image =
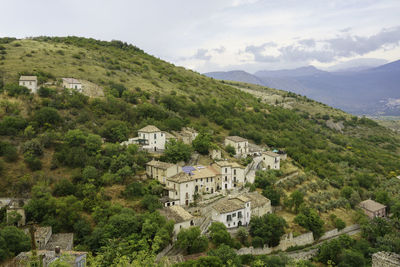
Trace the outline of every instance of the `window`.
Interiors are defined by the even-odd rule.
[[[186,184],[186,188],[188,188],[188,184]]]
[[[236,169],[234,169],[234,175],[236,175]]]
[[[201,179],[201,183],[203,181],[202,177]]]
[[[249,207],[249,203],[247,203],[247,207]]]
[[[206,182],[208,183],[208,178],[206,178]]]
[[[233,213],[232,216],[233,218],[236,217],[236,213]]]
[[[198,181],[198,179],[196,179],[196,184]]]
[[[161,133],[161,138],[163,135],[163,133]]]
[[[227,173],[227,168],[225,168],[225,173]]]
[[[227,176],[225,176],[225,182],[227,182]]]
[[[232,221],[232,216],[231,215],[227,215],[227,221],[229,221],[227,222]]]
[[[213,178],[211,178],[211,182],[213,182]]]
[[[158,138],[157,137],[155,133],[154,135],[154,139]]]
[[[242,218],[242,212],[240,210],[238,213],[238,217],[239,219]]]
[[[206,191],[209,191],[209,188],[207,186]]]

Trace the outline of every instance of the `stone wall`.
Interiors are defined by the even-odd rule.
[[[346,234],[350,232],[355,231],[360,229],[360,226],[357,224],[353,224],[339,231],[336,227],[335,229],[325,232],[320,238],[319,241],[323,241],[339,235]]]
[[[396,267],[400,266],[400,255],[393,253],[385,252],[381,251],[381,252],[374,253],[372,256],[372,267]]]
[[[282,237],[279,245],[275,247],[272,247],[264,246],[264,248],[257,248],[249,247],[239,249],[237,252],[238,255],[250,254],[257,255],[265,254],[269,254],[275,251],[280,250],[285,251],[287,248],[295,246],[301,246],[311,244],[315,241],[314,240],[312,232],[309,232],[296,237],[293,237],[292,233],[285,235]]]

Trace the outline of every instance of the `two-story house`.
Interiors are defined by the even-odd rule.
[[[211,213],[211,217],[213,221],[221,222],[228,228],[233,228],[241,226],[245,226],[250,223],[251,213],[251,201],[246,197],[241,195],[236,197],[224,199],[218,202],[212,206]]]
[[[229,190],[233,188],[235,188],[239,186],[243,186],[245,182],[245,167],[235,162],[223,161],[218,161],[213,164],[214,169],[217,170],[218,174],[222,177],[221,178],[220,188],[224,190]]]
[[[77,92],[82,92],[82,85],[80,81],[74,78],[62,78],[62,84],[64,88],[73,89],[79,91]]]
[[[155,126],[153,125],[149,125],[139,130],[138,131],[138,138],[143,141],[142,143],[142,147],[149,150],[154,151],[162,151],[165,149],[166,137],[164,132],[163,132]]]
[[[171,177],[176,174],[180,172],[182,170],[181,167],[175,164],[158,161],[153,159],[154,160],[152,160],[146,164],[146,173],[149,178],[155,179],[159,181],[160,183],[165,184],[166,182],[166,178]]]
[[[280,155],[271,151],[265,151],[267,152],[262,152],[262,157],[264,164],[265,165],[267,169],[279,170],[280,168]]]
[[[227,146],[229,145],[235,148],[236,155],[235,156],[240,158],[241,157],[245,157],[249,152],[249,147],[248,140],[244,138],[237,136],[229,136],[225,138],[225,140],[224,145]]]
[[[20,76],[19,83],[20,86],[24,86],[28,88],[32,93],[36,93],[38,89],[38,83],[37,76]]]

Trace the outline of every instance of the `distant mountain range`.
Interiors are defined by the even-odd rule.
[[[400,60],[376,67],[353,67],[343,70],[338,70],[329,72],[318,69],[312,66],[303,67],[289,70],[276,70],[272,71],[262,70],[252,74],[240,70],[223,72],[213,72],[205,73],[204,75],[217,79],[252,83],[269,87],[293,92],[303,95],[332,106],[357,115],[400,115]]]

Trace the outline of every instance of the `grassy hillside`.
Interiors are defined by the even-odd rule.
[[[306,204],[317,210],[322,218],[326,219],[325,229],[333,228],[327,217],[333,212],[350,224],[353,220],[353,210],[361,199],[378,198],[386,191],[385,205],[396,206],[400,187],[396,175],[400,175],[399,146],[399,135],[366,118],[358,118],[295,94],[243,83],[228,83],[211,79],[189,70],[175,66],[147,54],[135,47],[118,41],[106,42],[74,37],[58,38],[40,37],[26,40],[0,39],[0,115],[0,196],[25,196],[34,198],[33,204],[27,208],[28,220],[53,226],[54,231],[75,231],[78,248],[104,254],[99,265],[105,266],[119,256],[111,248],[128,243],[139,243],[139,246],[120,248],[125,254],[140,251],[159,252],[169,241],[170,226],[152,212],[157,208],[157,199],[160,194],[160,185],[150,181],[141,182],[145,162],[152,156],[133,147],[123,148],[117,143],[134,136],[138,129],[148,124],[153,124],[165,131],[178,130],[186,125],[211,134],[211,142],[221,147],[223,138],[228,135],[241,135],[255,143],[286,150],[290,159],[283,164],[283,172],[268,174],[265,179],[270,183],[297,170],[299,175],[276,186],[274,190],[282,192],[281,204],[289,207],[291,194],[296,191],[304,192]],[[100,90],[104,93],[89,92],[85,95],[62,89],[60,82],[61,77],[73,77],[87,82],[93,90]],[[36,96],[15,85],[20,74],[36,74],[44,87]],[[293,222],[296,213],[289,208],[279,213],[288,220],[290,229],[299,232],[306,230]],[[158,222],[147,226],[148,221]]]

